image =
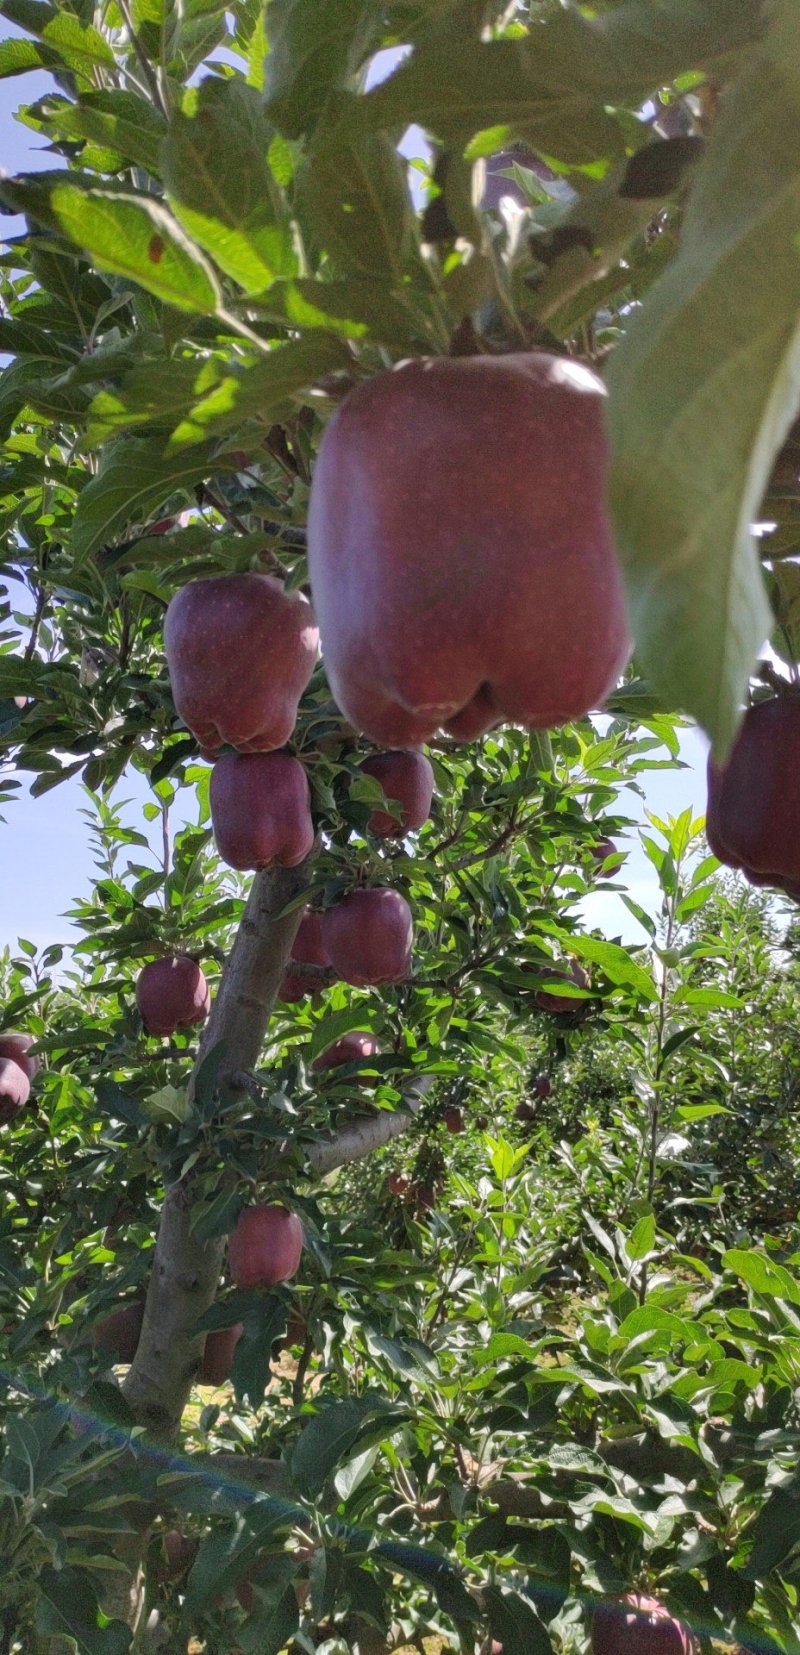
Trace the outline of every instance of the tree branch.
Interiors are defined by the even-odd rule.
[[[421,1075],[411,1086],[405,1097],[406,1109],[394,1111],[385,1110],[375,1115],[357,1117],[329,1138],[314,1144],[309,1150],[308,1163],[317,1176],[323,1176],[339,1167],[367,1156],[407,1131],[413,1123],[425,1095],[433,1084],[433,1076]]]
[[[192,1212],[202,1174],[196,1172],[170,1188],[164,1202],[139,1345],[122,1389],[137,1421],[157,1438],[170,1440],[177,1432],[202,1352],[204,1336],[194,1333],[197,1321],[214,1301],[224,1254],[224,1238],[201,1243],[191,1233]],[[283,911],[307,886],[316,850],[298,869],[269,871],[256,875],[201,1043],[189,1083],[189,1098],[193,1095],[201,1065],[213,1049],[225,1046],[219,1073],[220,1088],[234,1091],[233,1077],[255,1067],[302,911],[298,906],[286,915]]]

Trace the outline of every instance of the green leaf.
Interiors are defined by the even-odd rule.
[[[483,1596],[488,1616],[492,1637],[502,1644],[503,1655],[552,1655],[553,1646],[548,1632],[529,1600],[518,1592],[492,1585],[485,1588]]]
[[[371,129],[416,121],[446,142],[461,143],[481,129],[498,127],[496,148],[511,135],[566,162],[580,164],[624,155],[623,133],[605,108],[615,103],[635,104],[645,95],[672,80],[684,68],[699,68],[751,41],[761,30],[758,0],[664,0],[656,7],[648,0],[632,0],[598,16],[586,18],[575,8],[557,11],[523,38],[484,42],[458,36],[452,28],[442,27],[393,76],[361,100],[357,118]]]
[[[309,388],[322,375],[347,366],[350,358],[344,343],[332,335],[320,331],[307,338],[295,340],[274,349],[252,366],[241,371],[233,369],[226,372],[219,384],[198,400],[172,433],[169,446],[175,450],[197,443],[207,436],[218,434],[253,418],[270,425],[288,402],[290,412],[292,398]]]
[[[0,79],[8,78],[34,70],[51,69],[59,65],[59,58],[56,52],[34,41],[14,38],[0,42]]]
[[[411,205],[405,166],[391,139],[379,133],[347,138],[335,131],[311,150],[297,178],[297,209],[301,224],[318,247],[329,255],[337,272],[388,281],[392,289],[399,290],[410,267],[421,268],[416,241],[416,218]]]
[[[258,93],[242,81],[207,79],[199,90],[197,112],[190,118],[180,113],[174,118],[162,148],[164,180],[173,210],[191,236],[212,256],[218,265],[250,294],[267,289],[276,277],[291,277],[299,267],[292,230],[267,162],[270,134]]]
[[[334,8],[320,5],[318,0],[271,0],[267,14],[269,49],[266,59],[265,90],[268,117],[289,137],[299,137],[317,124],[332,89],[345,86],[379,38],[380,20],[370,0],[338,0]]]
[[[177,309],[204,314],[215,311],[220,297],[212,270],[162,204],[153,198],[129,196],[110,188],[102,189],[63,173],[52,173],[1,181],[0,198],[13,208],[58,229],[89,255],[99,268],[131,279]]]
[[[122,433],[144,425],[167,430],[174,428],[196,403],[211,393],[225,375],[223,362],[213,357],[172,359],[163,356],[139,364],[123,377],[117,389],[102,389],[95,396],[89,408],[87,439],[89,446],[99,445]]]
[[[378,1441],[388,1437],[399,1427],[405,1416],[383,1396],[368,1393],[363,1396],[338,1400],[323,1407],[304,1429],[296,1444],[291,1456],[291,1473],[293,1482],[305,1497],[312,1498],[320,1493],[329,1474],[350,1455],[357,1442],[365,1447],[365,1427],[374,1427],[368,1434],[370,1439],[375,1441],[374,1428],[379,1432]]]
[[[74,517],[71,544],[73,553],[79,561],[88,559],[109,540],[114,540],[130,522],[144,522],[175,490],[193,487],[208,471],[208,456],[206,448],[191,448],[165,453],[162,439],[144,440],[132,439],[119,441],[107,449],[97,474],[82,491]]]
[[[751,1287],[753,1291],[768,1297],[776,1297],[791,1303],[800,1304],[800,1284],[786,1268],[775,1263],[764,1254],[759,1252],[730,1249],[724,1253],[722,1261],[725,1268],[735,1273]]]
[[[795,48],[786,0],[780,0],[775,28],[723,104],[685,216],[680,251],[644,306],[611,363],[612,498],[637,650],[643,667],[665,699],[692,712],[709,732],[721,756],[732,739],[756,651],[772,628],[751,530],[777,450],[796,413],[800,392],[800,266],[796,234],[800,211],[800,126],[797,121],[797,86],[786,69]],[[789,33],[783,53],[780,48],[783,24]]]
[[[46,1568],[38,1575],[36,1599],[36,1629],[40,1636],[67,1640],[78,1655],[126,1655],[131,1646],[132,1632],[121,1622],[116,1620],[100,1625],[97,1602],[87,1576],[68,1566],[60,1570]]]
[[[654,1001],[658,996],[658,992],[649,973],[634,961],[625,949],[618,945],[592,936],[570,936],[569,949],[581,958],[599,966],[612,983],[629,986],[646,1001]],[[564,984],[565,992],[569,993],[569,984]],[[559,984],[559,994],[563,990]]]
[[[36,107],[38,115],[49,131],[69,140],[87,140],[115,151],[128,160],[157,176],[159,171],[159,147],[167,126],[162,117],[147,101],[131,91],[115,89],[84,93],[77,104],[55,97],[44,97]]]
[[[251,1572],[268,1545],[275,1545],[277,1534],[291,1523],[288,1506],[282,1510],[283,1502],[270,1501],[267,1509],[251,1509],[246,1520],[238,1518],[233,1529],[213,1530],[204,1537],[187,1583],[183,1612],[187,1624],[211,1603],[233,1591],[240,1580]]]
[[[642,1216],[637,1222],[627,1243],[628,1256],[635,1261],[644,1259],[653,1249],[656,1237],[656,1223],[655,1216],[651,1213]]]
[[[762,1579],[770,1576],[800,1543],[800,1489],[795,1485],[788,1487],[779,1487],[773,1490],[759,1512],[752,1529],[752,1551],[743,1572],[746,1579]]]

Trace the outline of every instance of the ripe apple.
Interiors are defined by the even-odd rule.
[[[525,1123],[533,1122],[536,1118],[536,1111],[529,1103],[522,1101],[516,1107],[515,1114],[518,1121]]]
[[[134,1360],[141,1332],[145,1308],[143,1299],[122,1306],[94,1324],[92,1331],[92,1341],[94,1345],[109,1351],[119,1363],[130,1363]]]
[[[410,360],[357,386],[337,408],[322,440],[311,492],[308,535],[309,568],[328,676],[337,703],[350,723],[378,744],[418,747],[442,725],[456,738],[471,740],[502,719],[529,728],[551,727],[579,718],[602,701],[624,668],[630,652],[622,587],[605,501],[607,452],[603,415],[604,385],[589,369],[573,360],[541,353]]]
[[[194,1537],[188,1536],[175,1528],[164,1534],[162,1543],[164,1558],[164,1562],[159,1572],[162,1579],[177,1580],[184,1576],[193,1565],[198,1551],[198,1541]]]
[[[398,891],[383,889],[354,889],[322,915],[322,939],[334,970],[341,979],[357,987],[397,982],[405,979],[410,971],[413,936],[413,923],[410,907]]]
[[[415,1194],[417,1209],[420,1211],[430,1211],[435,1207],[436,1199],[436,1191],[434,1187],[426,1184],[416,1186]]]
[[[709,761],[706,832],[710,849],[727,866],[739,868],[754,885],[773,885],[793,896],[800,881],[800,772],[797,761],[800,746],[800,696],[789,693],[748,708],[726,764],[721,769]]]
[[[617,854],[618,846],[609,838],[604,838],[591,847],[591,854],[598,867],[598,876],[602,878],[612,878],[618,870],[614,868],[607,869],[603,866],[607,859]]]
[[[372,812],[368,821],[369,831],[381,838],[399,837],[420,828],[429,818],[433,794],[434,774],[429,760],[420,751],[392,751],[369,756],[362,762],[360,769],[379,782],[387,799],[397,802],[402,808],[401,821],[397,820],[388,812],[377,809]]]
[[[0,1057],[0,1125],[7,1124],[17,1115],[28,1101],[30,1094],[30,1080],[20,1064],[10,1057]]]
[[[210,993],[204,974],[195,961],[185,956],[165,956],[147,964],[139,976],[136,987],[136,1003],[147,1034],[154,1036],[170,1036],[179,1029],[188,1028],[204,1021],[210,1009]]]
[[[35,1037],[26,1033],[10,1031],[6,1033],[0,1033],[0,1059],[10,1059],[22,1069],[29,1082],[33,1081],[41,1066],[40,1058],[34,1055],[28,1056],[29,1050],[35,1043]]]
[[[245,752],[266,752],[282,747],[289,740],[296,722],[298,702],[312,675],[318,648],[318,632],[311,607],[299,590],[288,594],[280,581],[271,576],[248,572],[192,581],[180,589],[168,606],[164,628],[165,647],[176,710],[204,749],[213,752],[225,743]]]
[[[235,1350],[244,1331],[244,1324],[238,1323],[230,1327],[207,1333],[201,1364],[198,1375],[198,1383],[205,1385],[222,1385],[228,1378],[232,1368]]]
[[[453,1134],[459,1134],[465,1130],[465,1124],[463,1114],[459,1108],[451,1107],[446,1110],[444,1116],[444,1123],[448,1131]]]
[[[411,1186],[410,1179],[405,1175],[398,1173],[389,1174],[388,1183],[388,1188],[390,1193],[396,1197],[401,1198],[407,1194]]]
[[[532,1085],[535,1095],[542,1100],[546,1100],[551,1096],[552,1090],[552,1082],[547,1074],[542,1073],[534,1078]]]
[[[475,1123],[477,1129],[481,1131],[487,1131],[489,1123],[487,1116],[478,1116]]]
[[[330,1069],[334,1069],[349,1063],[363,1061],[379,1054],[380,1050],[379,1042],[373,1035],[364,1032],[350,1031],[332,1043],[315,1058],[311,1065],[312,1071],[319,1073]],[[359,1084],[375,1085],[376,1081],[374,1076],[362,1075],[353,1078]]]
[[[210,805],[213,830],[219,855],[231,867],[241,871],[267,868],[272,865],[295,867],[308,855],[314,845],[314,830],[310,810],[310,790],[305,770],[297,759],[285,753],[225,754],[214,763],[210,784]]]
[[[229,1239],[229,1260],[231,1276],[236,1286],[241,1288],[270,1287],[292,1278],[298,1270],[304,1243],[302,1223],[297,1214],[276,1205],[257,1205],[244,1208]]]
[[[309,964],[325,967],[331,964],[322,940],[321,921],[322,917],[319,913],[310,910],[305,913],[297,932],[291,950],[290,959],[302,964]],[[309,994],[313,998],[318,997],[322,990],[292,971],[290,962],[284,972],[278,997],[285,1002],[297,1002]]]
[[[584,1004],[581,1000],[558,994],[554,989],[542,988],[535,995],[535,1004],[540,1010],[556,1015],[574,1013],[582,1010]],[[571,980],[579,988],[586,990],[591,986],[588,974],[574,959],[567,968],[542,968],[536,974],[554,983]]]
[[[640,1593],[631,1593],[616,1601],[598,1604],[593,1617],[591,1644],[592,1655],[692,1655],[694,1644],[688,1629],[679,1621],[673,1618],[662,1604]]]

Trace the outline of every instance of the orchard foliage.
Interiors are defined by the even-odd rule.
[[[796,694],[798,183],[797,25],[791,0],[625,0],[591,7],[464,0],[108,1],[0,0],[15,35],[0,44],[0,76],[48,70],[53,86],[19,112],[49,165],[0,184],[13,235],[0,259],[0,627],[0,799],[10,815],[24,778],[36,796],[78,777],[99,877],[71,911],[79,940],[69,950],[20,940],[0,958],[0,1057],[13,1030],[35,1038],[31,1096],[0,1097],[0,1649],[48,1654],[192,1649],[375,1655],[403,1647],[587,1655],[595,1608],[636,1592],[665,1604],[702,1647],[798,1652],[798,991],[789,905],[722,878],[691,813],[649,821],[641,839],[661,895],[652,914],[626,887],[632,804],[653,771],[679,765],[680,709],[700,718],[724,758],[747,690]],[[393,768],[342,716],[308,635],[308,503],[323,430],[348,393],[403,359],[544,350],[599,370],[608,384],[612,509],[637,657],[598,714],[548,734],[500,726],[470,745],[435,735],[408,794],[380,785]],[[298,616],[298,646],[262,685],[275,603],[202,619],[193,607],[204,576],[216,592],[259,591]],[[296,781],[290,833],[265,848],[248,831],[273,760]],[[181,960],[192,978],[192,1016],[157,1025],[146,992]],[[591,927],[595,891],[620,893],[642,940],[628,947]],[[390,927],[392,957],[352,963],[367,909]],[[256,1262],[246,1236],[267,1214],[291,1245]],[[485,165],[500,153],[511,198],[484,210]],[[410,165],[396,147],[411,122],[426,136]],[[790,810],[764,868],[782,876]],[[120,801],[134,776],[146,798],[139,821]],[[275,695],[265,723],[253,718],[252,687]],[[553,486],[530,453],[531,484]],[[224,706],[206,697],[227,670]]]

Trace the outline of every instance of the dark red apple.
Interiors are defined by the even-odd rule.
[[[0,1033],[0,1059],[7,1058],[12,1060],[23,1070],[29,1082],[33,1081],[41,1066],[41,1059],[37,1056],[27,1054],[36,1041],[36,1037],[26,1033],[10,1031],[6,1033]]]
[[[162,1542],[164,1561],[159,1573],[163,1579],[177,1580],[183,1577],[193,1565],[198,1551],[198,1541],[193,1537],[185,1535],[176,1528],[164,1534]]]
[[[422,1212],[434,1210],[436,1200],[436,1191],[434,1187],[430,1185],[423,1184],[418,1186],[415,1191],[416,1205],[418,1210]]]
[[[413,936],[413,923],[410,907],[398,891],[383,889],[354,889],[334,906],[326,910],[322,917],[322,939],[333,967],[340,979],[357,987],[397,982],[405,979],[410,971]]]
[[[325,967],[331,964],[322,940],[321,922],[322,916],[314,911],[307,911],[301,921],[291,950],[290,959],[299,963]],[[297,1002],[309,994],[313,998],[321,992],[315,985],[292,971],[290,962],[284,973],[278,997],[285,1002]]]
[[[210,809],[216,845],[221,858],[231,867],[241,871],[267,868],[272,865],[295,867],[310,853],[314,842],[314,830],[310,809],[310,790],[305,770],[297,759],[285,753],[228,754],[218,759],[212,770],[210,785]]]
[[[131,1363],[135,1356],[141,1332],[144,1314],[144,1301],[140,1300],[124,1305],[93,1325],[92,1332],[92,1341],[94,1345],[109,1351],[119,1363]]]
[[[665,1607],[653,1599],[640,1593],[630,1593],[618,1601],[599,1603],[593,1616],[591,1645],[592,1655],[691,1655],[695,1645],[688,1629],[679,1621],[673,1618]]]
[[[534,1078],[532,1085],[533,1090],[537,1097],[543,1100],[547,1100],[551,1095],[552,1091],[552,1082],[547,1074],[542,1073]]]
[[[487,1131],[489,1123],[487,1116],[478,1116],[475,1123],[477,1129],[481,1131]]]
[[[388,1188],[390,1193],[399,1198],[404,1197],[408,1192],[410,1188],[410,1179],[405,1175],[398,1173],[389,1174],[388,1183]]]
[[[204,974],[195,961],[185,956],[165,956],[147,964],[139,976],[136,987],[136,1003],[147,1034],[155,1036],[170,1036],[179,1029],[188,1028],[204,1021],[210,1009],[210,993]]]
[[[448,1131],[453,1134],[459,1134],[465,1130],[465,1125],[463,1113],[459,1108],[451,1107],[446,1110],[444,1116],[444,1123]]]
[[[292,1278],[299,1268],[304,1242],[302,1223],[297,1214],[276,1205],[258,1205],[244,1208],[229,1239],[229,1260],[231,1276],[236,1286],[241,1288],[270,1287]]]
[[[529,728],[556,726],[580,717],[603,701],[623,669],[630,653],[621,580],[606,505],[607,446],[603,419],[604,385],[587,367],[566,357],[532,353],[410,360],[356,387],[335,411],[321,444],[312,487],[309,517],[309,567],[329,682],[346,719],[378,744],[418,747],[441,726],[460,739],[472,739],[503,719]]]
[[[350,1031],[332,1043],[315,1058],[311,1066],[312,1070],[318,1073],[337,1068],[348,1063],[363,1061],[378,1055],[380,1048],[379,1043],[373,1035],[358,1031]],[[359,1084],[375,1085],[375,1077],[367,1075],[354,1077]]]
[[[536,1119],[536,1111],[529,1103],[522,1101],[516,1107],[515,1113],[517,1120],[523,1123],[530,1123]]]
[[[742,870],[753,885],[774,885],[792,895],[800,882],[800,696],[789,693],[748,708],[726,764],[721,769],[709,761],[706,832],[710,849],[725,865]]]
[[[604,863],[611,857],[617,855],[618,847],[611,838],[604,838],[591,847],[591,854],[598,867],[598,875],[602,878],[612,878],[618,872],[618,868],[605,868]]]
[[[400,837],[409,832],[419,829],[429,818],[433,794],[434,776],[432,767],[425,755],[418,751],[393,751],[372,755],[363,761],[361,770],[379,782],[386,798],[399,804],[403,809],[399,821],[388,812],[377,809],[372,812],[368,821],[368,830],[378,837]]]
[[[202,1360],[198,1376],[198,1382],[205,1385],[221,1385],[229,1378],[237,1345],[244,1331],[244,1324],[238,1323],[230,1327],[210,1332],[206,1337]]]
[[[535,995],[535,1003],[540,1010],[554,1014],[564,1015],[582,1010],[584,1003],[580,999],[558,994],[555,988],[542,988]],[[591,986],[589,976],[577,962],[572,960],[567,968],[542,968],[536,974],[555,984],[571,981],[579,988],[586,990]]]
[[[30,1082],[27,1075],[19,1063],[10,1057],[0,1057],[0,1125],[7,1124],[19,1113],[28,1101],[30,1094]]]
[[[203,748],[212,752],[224,743],[246,752],[266,752],[282,747],[289,740],[296,722],[298,702],[312,675],[318,648],[318,631],[310,605],[300,591],[288,592],[277,578],[252,571],[189,582],[171,601],[165,618],[164,641],[176,710]]]

